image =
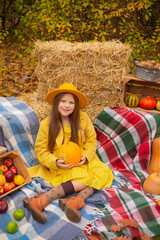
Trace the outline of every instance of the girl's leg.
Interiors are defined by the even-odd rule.
[[[84,201],[93,194],[96,190],[95,188],[88,186],[87,185],[84,189],[79,192],[76,196],[78,198],[82,198]]]
[[[55,187],[46,193],[44,194],[48,197],[49,201],[52,201],[58,199],[62,197],[67,196],[75,192],[75,189],[73,184],[72,181],[67,181],[69,182],[63,183]]]
[[[73,187],[74,185],[75,192],[79,192],[87,187],[87,186],[81,183],[76,181],[72,181]]]
[[[65,211],[67,217],[70,221],[78,223],[81,219],[81,217],[80,213],[76,210],[80,209],[85,206],[85,202],[83,202],[97,190],[89,186],[86,186],[80,183],[72,181],[73,184],[75,189],[75,192],[80,191],[75,197],[69,198],[63,198],[59,200],[59,205],[62,210]]]
[[[24,205],[32,214],[34,218],[38,221],[42,223],[45,222],[46,218],[46,217],[42,212],[42,211],[50,202],[51,201],[64,197],[75,192],[74,186],[71,181],[67,181],[69,182],[63,183],[55,187],[46,193],[42,193],[34,197],[30,198],[24,200]]]
[[[77,209],[80,209],[85,206],[84,202],[88,197],[94,193],[95,189],[89,186],[87,186],[78,182],[74,181],[69,181],[65,183],[63,183],[55,187],[46,193],[42,193],[32,198],[26,199],[24,200],[24,204],[31,213],[36,220],[42,223],[46,221],[46,217],[42,212],[42,211],[50,202],[51,201],[62,198],[75,192],[79,192],[79,193],[76,197],[70,198],[62,199],[58,202],[62,210],[64,210],[69,220],[75,222],[79,222],[81,218],[80,214],[78,213]]]

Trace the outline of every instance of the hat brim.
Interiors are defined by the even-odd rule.
[[[46,96],[46,100],[51,106],[53,103],[53,101],[56,96],[61,93],[71,93],[75,95],[79,100],[79,108],[81,109],[85,107],[87,105],[88,101],[87,97],[84,95],[86,94],[84,94],[77,90],[77,91],[72,90],[68,89],[55,89],[57,90],[53,90],[49,92]]]

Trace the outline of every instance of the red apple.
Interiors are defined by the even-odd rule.
[[[2,186],[0,186],[0,196],[3,195],[4,191],[4,187]]]
[[[6,201],[2,200],[0,200],[0,213],[5,213],[8,209],[8,205]]]
[[[7,182],[2,186],[4,187],[4,191],[7,192],[9,192],[12,188],[12,187],[11,183]]]
[[[16,187],[16,184],[14,182],[10,182],[10,183],[12,187],[12,189]]]
[[[5,165],[1,165],[0,168],[0,169],[3,173],[7,171],[8,169],[9,168]]]
[[[4,164],[8,167],[12,166],[13,162],[13,160],[8,158],[6,160],[5,158]]]
[[[13,171],[14,174],[18,173],[17,172],[17,168],[16,167],[12,165],[13,166],[9,167],[9,170]]]
[[[9,170],[8,171],[4,173],[4,175],[6,179],[7,182],[12,182],[14,178],[14,174],[13,171]]]

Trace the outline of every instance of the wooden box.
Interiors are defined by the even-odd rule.
[[[14,151],[1,154],[0,155],[0,165],[3,165],[4,164],[4,160],[7,158],[9,158],[13,160],[13,164],[17,169],[17,174],[19,174],[23,176],[24,178],[24,183],[18,186],[17,186],[9,191],[10,192],[7,192],[1,195],[0,198],[2,198],[7,195],[10,194],[10,193],[15,191],[28,183],[32,181],[32,180],[24,163],[17,150],[14,150]]]
[[[160,111],[156,110],[156,108],[151,110],[145,109],[143,109],[139,107],[134,108],[128,107],[125,103],[125,99],[127,95],[131,93],[136,94],[141,100],[143,97],[147,97],[151,96],[155,98],[156,98],[157,101],[160,96],[160,81],[156,82],[151,82],[140,79],[133,76],[126,76],[124,80],[123,86],[122,99],[120,105],[122,107],[139,110],[144,111],[150,113],[155,113],[160,114]]]

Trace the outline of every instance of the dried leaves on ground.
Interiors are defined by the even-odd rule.
[[[24,93],[33,92],[37,89],[37,86],[38,80],[34,74],[34,71],[36,62],[33,56],[29,53],[25,53],[25,49],[21,49],[21,46],[9,45],[4,45],[0,47],[0,96],[4,97],[17,96],[18,96]]]

